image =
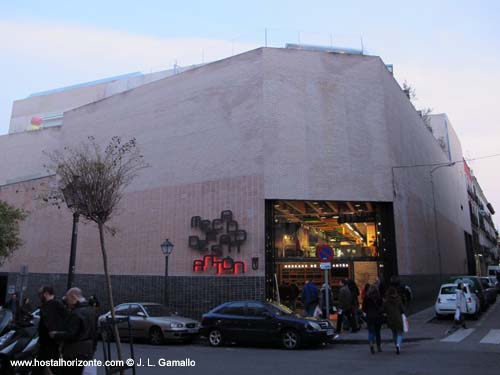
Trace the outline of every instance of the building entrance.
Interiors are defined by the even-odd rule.
[[[353,279],[360,290],[368,283],[373,283],[381,276],[397,274],[395,267],[395,246],[393,237],[392,205],[370,202],[320,201],[275,200],[266,202],[266,275],[267,285],[266,294],[268,299],[277,299],[291,306],[301,307],[300,299],[293,301],[304,285],[306,281],[312,281],[320,289],[324,281],[324,271],[320,269],[320,261],[317,255],[318,248],[326,247],[331,250],[332,255],[329,279],[333,292],[335,301],[343,279]]]

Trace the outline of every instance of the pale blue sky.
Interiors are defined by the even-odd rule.
[[[147,71],[171,68],[175,61],[182,65],[212,60],[264,44],[264,28],[269,28],[268,39],[270,46],[281,46],[286,42],[297,42],[300,33],[301,42],[329,44],[331,34],[335,44],[348,44],[358,48],[361,36],[367,52],[383,57],[384,62],[394,64],[396,77],[401,82],[405,79],[417,88],[417,106],[433,108],[435,112],[446,112],[460,137],[466,158],[500,152],[499,102],[500,70],[500,1],[259,1],[101,1],[0,1],[0,65],[2,89],[0,93],[0,134],[7,134],[12,102],[35,92],[139,70]],[[500,194],[498,172],[499,158],[471,163],[487,194],[500,213]]]

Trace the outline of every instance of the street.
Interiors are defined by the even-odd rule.
[[[498,374],[500,363],[500,299],[477,321],[467,321],[467,330],[460,329],[450,335],[445,334],[453,323],[451,319],[439,320],[432,319],[433,315],[432,309],[428,309],[414,317],[410,317],[412,328],[403,344],[401,355],[397,356],[390,341],[390,331],[383,329],[382,353],[370,354],[368,345],[362,342],[366,337],[366,330],[353,334],[342,334],[338,343],[322,348],[308,348],[292,352],[277,348],[262,348],[239,346],[212,348],[202,341],[193,345],[175,345],[154,346],[139,344],[135,346],[135,360],[141,360],[143,367],[137,368],[137,374],[163,374],[170,370],[180,374],[250,374],[281,373],[289,375],[294,374],[315,373],[319,371],[326,371],[341,374],[384,374],[418,375],[441,374],[465,375],[478,374],[484,375]],[[196,363],[194,367],[165,368],[158,365],[160,360],[184,360],[188,358]],[[104,374],[102,367],[97,373]]]

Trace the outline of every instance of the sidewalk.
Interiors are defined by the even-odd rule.
[[[431,325],[427,324],[435,315],[434,306],[431,306],[408,317],[410,327],[409,332],[403,334],[405,342],[413,342],[433,339],[437,334],[438,336],[442,329]],[[339,336],[335,341],[336,343],[347,344],[364,344],[368,345],[368,333],[365,325],[359,332],[351,333],[348,331],[342,331]],[[388,326],[383,326],[381,333],[382,343],[392,343],[392,331],[386,327]]]

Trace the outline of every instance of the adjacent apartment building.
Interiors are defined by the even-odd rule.
[[[23,286],[18,273],[23,265],[28,266],[28,276],[23,278],[27,293],[32,295],[39,284],[52,283],[61,293],[65,285],[68,267],[72,216],[68,209],[48,207],[35,198],[57,179],[44,168],[44,152],[79,144],[91,135],[104,144],[113,136],[136,139],[149,166],[126,190],[119,215],[110,224],[119,231],[109,238],[109,267],[112,271],[116,303],[133,300],[164,302],[181,313],[195,317],[226,300],[275,298],[281,285],[295,283],[301,287],[306,280],[323,283],[317,252],[331,253],[331,281],[336,287],[342,278],[351,277],[360,285],[397,274],[412,287],[417,301],[427,302],[433,298],[437,285],[449,275],[468,272],[469,263],[473,261],[471,219],[463,162],[461,144],[454,132],[449,134],[447,153],[427,127],[381,59],[375,56],[294,49],[261,48],[179,73],[142,77],[129,77],[41,94],[14,103],[10,134],[0,137],[0,148],[6,157],[0,168],[0,198],[29,211],[30,215],[22,224],[23,246],[0,269],[1,291],[12,285]],[[104,301],[102,267],[96,230],[92,224],[80,225],[76,264],[76,283],[88,294],[98,294]],[[164,280],[165,262],[159,246],[167,236],[175,246],[169,261],[168,283]]]

